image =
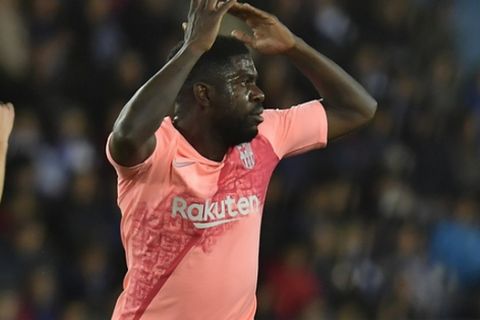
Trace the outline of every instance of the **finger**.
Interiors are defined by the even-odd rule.
[[[250,12],[262,17],[268,17],[270,14],[267,12],[257,8],[253,6],[248,3],[244,3],[243,6],[246,11]]]
[[[201,0],[191,0],[190,3],[189,15],[191,14],[199,7]]]
[[[217,6],[218,0],[207,0],[206,3],[206,8],[213,11],[214,10],[215,10]]]
[[[224,14],[228,12],[236,3],[237,5],[237,0],[230,0],[223,2],[223,3],[219,8],[219,13],[223,15]]]
[[[236,2],[232,7],[229,12],[230,13],[236,16],[245,13],[242,9],[243,4]]]
[[[182,24],[182,28],[184,32],[187,30],[187,22],[183,22]]]
[[[252,14],[242,8],[243,4],[241,4],[237,2],[237,3],[230,8],[229,13],[234,16],[244,21],[245,21],[250,17],[251,19]]]
[[[7,103],[1,106],[4,107],[5,107],[7,111],[11,116],[13,118],[15,114],[14,111],[14,107],[12,103]]]
[[[236,5],[232,7],[231,12],[231,13],[236,15],[251,16],[249,17],[255,16],[261,18],[267,18],[271,15],[268,12],[264,11],[253,6],[247,3],[237,3]]]
[[[7,114],[11,114],[11,115],[13,118],[15,114],[14,110],[14,107],[12,103],[6,103],[0,102],[0,109],[5,109],[5,111]]]
[[[15,116],[15,109],[13,104],[12,103],[8,103],[9,108],[12,114],[13,119]]]
[[[254,38],[244,32],[243,32],[239,30],[233,30],[231,33],[232,36],[238,40],[246,44],[251,47],[255,47],[255,45]]]

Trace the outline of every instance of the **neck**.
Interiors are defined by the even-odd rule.
[[[172,122],[175,127],[197,152],[207,159],[218,162],[222,161],[229,148],[223,141],[220,135],[219,135],[213,131],[211,125],[200,120],[200,117],[193,116],[179,117]]]

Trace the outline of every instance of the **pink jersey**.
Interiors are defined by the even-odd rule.
[[[316,148],[325,147],[327,140],[327,119],[322,105],[317,100],[286,110],[264,110],[264,121],[259,127],[259,134],[250,142],[231,148],[220,163],[202,157],[173,126],[169,117],[165,118],[155,135],[157,142],[154,152],[144,163],[128,168],[116,164],[107,149],[107,157],[118,173],[118,203],[122,213],[121,231],[128,270],[123,283],[124,289],[117,302],[112,319],[179,320],[253,320],[256,308],[256,293],[261,218],[268,183],[274,169],[281,158]]]

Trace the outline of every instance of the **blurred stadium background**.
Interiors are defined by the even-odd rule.
[[[264,216],[258,296],[258,320],[377,319],[480,319],[480,0],[260,0],[250,2],[276,14],[291,29],[354,75],[379,101],[379,110],[373,124],[323,150],[282,162],[272,181]],[[59,319],[109,319],[126,268],[120,238],[115,175],[104,156],[105,142],[117,113],[136,89],[162,65],[168,51],[182,37],[181,22],[185,20],[187,0],[0,0],[0,100],[15,102],[17,115],[9,152],[5,198],[0,208],[0,320]],[[310,84],[281,57],[257,58],[261,86],[267,93],[267,106],[284,107],[316,97]]]

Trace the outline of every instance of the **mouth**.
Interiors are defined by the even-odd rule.
[[[262,123],[264,120],[264,118],[260,115],[250,115],[249,118],[250,118],[256,122],[258,124]]]
[[[253,119],[258,124],[262,123],[264,120],[263,116],[261,115],[263,112],[263,108],[260,108],[256,110],[249,115],[249,118]]]

